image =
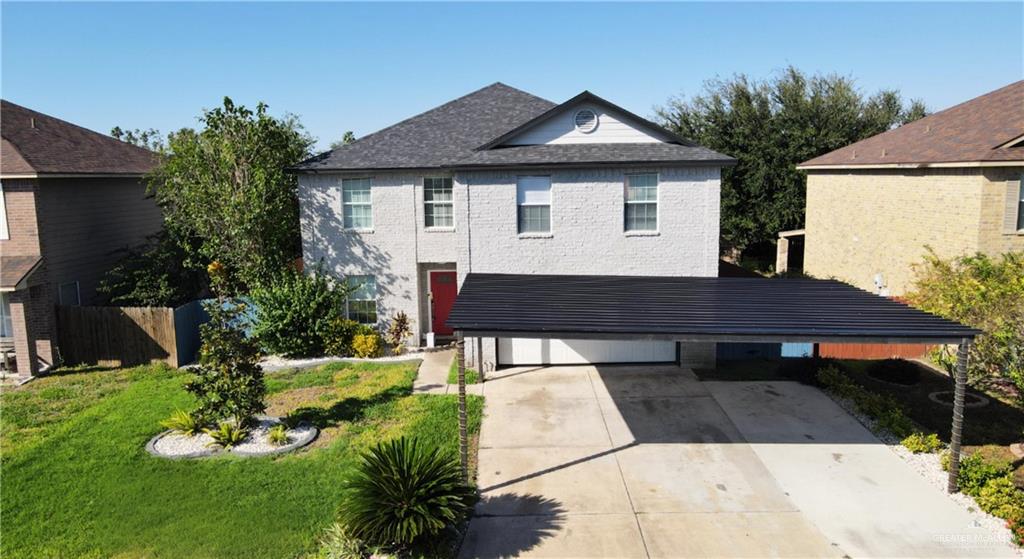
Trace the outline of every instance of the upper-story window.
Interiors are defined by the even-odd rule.
[[[0,240],[9,240],[9,233],[6,209],[6,204],[4,194],[2,181],[0,181]]]
[[[369,275],[352,275],[345,278],[350,291],[346,301],[346,315],[348,319],[364,324],[375,324],[377,320],[377,288],[375,276]]]
[[[518,228],[519,233],[547,233],[551,231],[551,182],[549,176],[524,176],[518,177],[517,184]]]
[[[657,222],[658,176],[653,173],[631,174],[625,176],[625,231],[657,231],[658,226]]]
[[[1024,175],[1022,175],[1021,180],[1018,181],[1018,197],[1017,218],[1017,222],[1016,224],[1018,232],[1024,232]]]
[[[454,228],[453,215],[452,178],[434,178],[426,177],[424,181],[424,206],[425,226],[429,228]]]
[[[371,192],[371,178],[359,178],[355,179],[342,179],[343,220],[345,229],[367,230],[373,227]]]

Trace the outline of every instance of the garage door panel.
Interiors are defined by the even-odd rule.
[[[642,340],[631,341],[613,340],[503,338],[498,340],[498,362],[503,365],[577,364],[600,363],[657,362],[673,362],[675,358],[675,342]]]

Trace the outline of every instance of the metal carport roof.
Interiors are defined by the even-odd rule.
[[[700,277],[545,275],[470,273],[461,288],[446,324],[467,337],[490,337],[667,339],[689,341],[800,341],[807,342],[848,341],[907,343],[957,343],[981,333],[977,330],[834,280]]]

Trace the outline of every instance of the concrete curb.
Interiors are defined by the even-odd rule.
[[[175,432],[171,430],[163,431],[149,440],[145,446],[145,450],[151,455],[155,457],[174,460],[181,459],[197,459],[223,455],[234,455],[246,458],[272,456],[295,451],[312,443],[319,436],[320,430],[307,422],[296,424],[296,428],[312,427],[312,430],[290,443],[265,452],[250,452],[214,447],[200,452],[178,455],[168,455],[158,452],[155,447],[156,443],[164,437]],[[274,419],[280,421],[279,418],[271,418],[267,416],[258,416],[262,419]]]

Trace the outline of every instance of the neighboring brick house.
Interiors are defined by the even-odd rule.
[[[908,291],[914,279],[913,264],[921,262],[928,245],[942,258],[978,253],[994,254],[1024,250],[1024,194],[1020,187],[1024,166],[1024,81],[1020,81],[961,104],[805,162],[797,168],[807,171],[804,272],[815,277],[833,277],[884,295],[900,296]]]
[[[157,160],[152,152],[3,100],[0,106],[0,191],[0,314],[0,337],[6,344],[14,343],[18,373],[35,373],[55,363],[56,334],[54,304],[85,305],[101,303],[95,289],[103,275],[118,260],[117,250],[137,244],[161,228],[161,214],[155,201],[147,195],[142,176],[153,168]]]
[[[396,312],[403,311],[412,319],[416,344],[428,333],[451,335],[445,321],[458,287],[469,272],[678,276],[716,276],[719,263],[719,170],[735,160],[687,141],[615,105],[586,92],[558,105],[500,83],[487,87],[297,165],[304,259],[309,266],[322,260],[327,270],[361,286],[347,304],[350,317],[383,327]],[[674,342],[601,342],[558,340],[480,339],[481,364],[661,361],[706,362],[714,358],[714,344],[688,344],[678,352]],[[474,361],[478,340],[466,341]]]

